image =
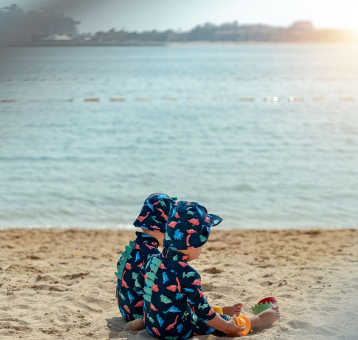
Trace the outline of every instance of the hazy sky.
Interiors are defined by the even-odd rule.
[[[111,29],[111,28],[131,30],[156,30],[175,29],[189,30],[198,24],[209,22],[217,24],[237,20],[239,24],[248,23],[261,23],[280,26],[287,26],[297,20],[312,20],[316,27],[351,28],[358,30],[358,0],[215,0],[56,0],[0,0],[0,8],[15,2],[24,9],[29,9],[43,5],[50,5],[55,3],[61,7],[66,15],[70,15],[74,18],[81,21],[79,28],[80,32],[86,32]]]

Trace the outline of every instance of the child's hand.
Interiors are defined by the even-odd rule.
[[[239,337],[243,336],[238,332],[242,332],[246,329],[245,325],[244,327],[238,327],[235,322],[237,316],[235,313],[232,318],[227,324],[227,330],[224,332],[228,335],[235,336],[235,337]]]

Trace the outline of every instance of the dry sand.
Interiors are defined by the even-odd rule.
[[[351,230],[277,231],[225,231],[215,230],[212,234],[200,258],[191,263],[202,275],[203,288],[207,293],[212,304],[225,305],[239,301],[244,303],[243,314],[251,314],[250,307],[263,297],[275,296],[279,302],[283,318],[271,327],[255,334],[247,335],[253,339],[358,339],[358,231]],[[152,339],[145,330],[138,332],[123,332],[124,322],[116,306],[114,273],[119,254],[135,233],[118,231],[2,230],[0,236],[0,339],[134,339],[139,340]],[[213,340],[214,336],[203,336],[202,338]]]

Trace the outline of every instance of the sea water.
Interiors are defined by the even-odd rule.
[[[222,46],[21,48],[4,49],[0,55],[0,121],[0,227],[51,227],[112,228],[130,226],[137,216],[144,200],[151,193],[162,192],[180,199],[201,202],[211,212],[223,216],[222,228],[358,228],[358,47],[345,45],[238,45]]]

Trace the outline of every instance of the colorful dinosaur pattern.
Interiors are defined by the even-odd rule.
[[[200,276],[187,262],[188,257],[181,253],[171,249],[165,248],[161,254],[151,257],[140,271],[137,277],[135,286],[138,294],[143,294],[149,297],[144,300],[145,325],[148,333],[157,338],[167,340],[186,339],[195,335],[200,335],[211,334],[216,330],[205,323],[209,321],[215,317],[216,313],[209,305],[202,290]],[[223,315],[223,319],[230,320],[229,316]]]
[[[140,214],[134,222],[134,226],[154,231],[158,231],[164,233],[166,229],[168,216],[170,213],[175,202],[172,198],[167,195],[163,194],[155,193],[156,194],[149,195],[145,201],[141,210]]]
[[[174,249],[181,249],[181,250],[197,248],[202,246],[207,242],[211,229],[215,225],[219,224],[222,220],[222,218],[216,215],[208,214],[205,207],[195,202],[180,201],[175,203],[167,221],[167,226],[166,233],[163,244],[164,247]]]
[[[143,304],[144,306],[143,296],[138,294],[135,290],[135,282],[138,274],[148,259],[152,256],[160,253],[158,249],[159,242],[154,238],[140,232],[136,232],[137,237],[133,244],[133,249],[126,248],[126,252],[131,250],[130,255],[126,261],[122,255],[117,264],[119,269],[123,268],[123,274],[117,280],[116,294],[118,307],[122,315],[126,320],[131,321],[140,317],[141,318],[143,314]]]

